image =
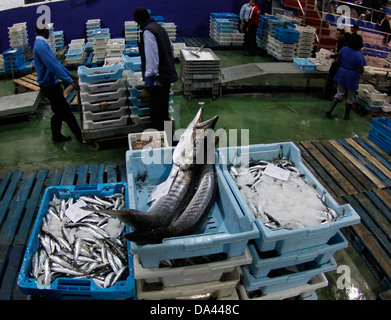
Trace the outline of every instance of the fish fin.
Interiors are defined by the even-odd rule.
[[[150,244],[154,244],[161,243],[164,238],[168,237],[165,233],[166,228],[158,228],[160,229],[155,229],[144,231],[137,231],[129,233],[124,234],[124,238],[132,242],[143,245]]]

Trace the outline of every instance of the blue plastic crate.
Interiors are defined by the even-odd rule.
[[[228,257],[241,256],[247,246],[248,241],[259,237],[259,233],[252,216],[242,211],[232,196],[231,191],[220,170],[217,166],[216,171],[218,179],[218,190],[215,203],[212,208],[205,223],[192,235],[177,237],[166,238],[159,244],[139,245],[131,242],[131,253],[139,255],[143,268],[157,268],[161,260],[184,258],[215,254],[216,253],[226,253]],[[147,200],[154,187],[166,180],[172,167],[172,153],[175,148],[156,148],[158,149],[126,151],[126,162],[129,192],[129,206],[138,210],[144,211],[148,210]],[[145,177],[140,180],[140,176]]]
[[[260,290],[264,294],[270,293],[293,288],[307,284],[314,276],[334,270],[338,267],[333,257],[326,263],[320,264],[314,261],[301,264],[296,266],[299,272],[296,272],[285,274],[283,270],[279,270],[281,275],[276,275],[257,278],[253,275],[247,266],[242,266],[242,281],[246,291],[253,291]]]
[[[132,115],[145,116],[149,116],[150,112],[149,106],[143,107],[133,106],[129,106],[129,108],[131,112]]]
[[[122,77],[123,72],[124,68],[123,64],[117,63],[110,66],[102,67],[88,68],[84,66],[78,66],[78,75],[81,81],[87,83],[96,83],[117,80]]]
[[[23,51],[22,47],[18,47],[14,48],[10,48],[3,52],[2,54],[4,58],[5,59],[10,57],[16,54],[20,53],[24,52]]]
[[[249,267],[254,277],[259,278],[267,276],[272,270],[289,267],[307,262],[314,261],[319,264],[327,263],[337,251],[347,247],[348,243],[340,231],[334,236],[326,244],[306,249],[298,250],[271,257],[265,256],[260,252],[259,252],[254,244],[249,244],[249,249],[253,259]]]
[[[130,57],[128,55],[124,55],[123,54],[122,59],[124,63],[124,66],[126,70],[130,70],[134,72],[138,72],[141,71],[141,58],[140,56]]]
[[[111,287],[104,289],[97,286],[92,279],[84,278],[78,279],[66,278],[57,278],[48,286],[38,286],[36,280],[30,276],[31,264],[33,256],[39,246],[39,241],[38,236],[41,230],[43,219],[48,211],[49,204],[54,194],[61,199],[67,199],[71,196],[75,199],[81,196],[90,196],[95,195],[99,197],[108,196],[120,192],[125,188],[126,207],[128,208],[128,192],[126,183],[109,183],[105,184],[68,186],[56,186],[47,188],[45,191],[25,254],[17,282],[22,292],[28,295],[36,295],[43,296],[49,299],[103,299],[107,300],[133,298],[136,296],[135,291],[135,283],[133,271],[133,258],[128,247],[128,255],[129,275],[126,280],[119,281]]]
[[[383,105],[371,105],[362,100],[356,94],[356,102],[361,106],[367,110],[371,112],[381,112],[383,107]]]
[[[302,70],[307,71],[315,71],[316,69],[316,65],[310,62],[308,58],[293,58],[293,60],[294,64]]]
[[[386,117],[374,117],[376,118],[372,118],[372,126],[378,129],[379,130],[384,132],[384,134],[390,137],[391,137],[391,119],[390,119]]]
[[[77,59],[81,58],[84,52],[84,49],[82,48],[75,48],[73,49],[69,49],[66,54],[66,58],[70,60],[71,59]]]
[[[283,157],[290,158],[304,178],[310,185],[314,186],[320,198],[325,193],[325,202],[327,206],[336,211],[338,218],[336,221],[319,225],[291,230],[281,228],[271,229],[264,225],[260,219],[256,219],[255,221],[260,231],[260,238],[254,240],[258,249],[263,252],[272,250],[276,250],[280,254],[291,251],[309,248],[320,245],[326,244],[341,228],[359,223],[360,217],[350,204],[340,206],[319,182],[302,162],[300,150],[291,142],[285,142],[281,143],[262,144],[238,147],[217,148],[218,159],[217,161],[239,205],[246,214],[250,215],[252,212],[230,173],[227,166],[232,164],[234,159],[244,159],[240,161],[247,161],[252,160],[256,161],[261,160],[271,161],[278,158],[281,153]]]
[[[378,130],[377,130],[374,126],[370,132],[369,130],[368,138],[373,142],[380,148],[388,154],[391,155],[391,142],[390,138],[384,136],[383,133]]]

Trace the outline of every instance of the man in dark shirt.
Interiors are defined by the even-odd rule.
[[[139,45],[139,49],[141,58],[142,74],[145,81],[145,85],[140,97],[142,102],[149,102],[151,126],[155,129],[160,131],[164,130],[164,121],[169,121],[168,109],[169,107],[169,94],[171,84],[178,80],[178,76],[176,72],[173,60],[173,47],[171,42],[165,29],[160,26],[155,20],[150,18],[150,15],[147,9],[143,7],[139,7],[135,9],[133,16],[135,20],[141,28],[142,32]]]
[[[334,79],[333,81],[335,75],[338,70],[339,66],[339,64],[334,61],[331,66],[329,72],[329,73],[326,84],[324,90],[324,98],[330,100],[333,98],[336,91],[336,87]],[[330,58],[335,59],[337,55],[337,54],[343,47],[347,45],[347,43],[345,37],[345,33],[344,29],[336,29],[337,46],[335,54],[330,56]]]

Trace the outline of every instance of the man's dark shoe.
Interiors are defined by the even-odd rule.
[[[69,141],[71,140],[71,136],[64,136],[54,139],[52,139],[52,142],[55,143],[59,143]]]

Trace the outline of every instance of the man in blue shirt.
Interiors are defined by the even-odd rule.
[[[52,139],[53,143],[65,142],[71,140],[71,136],[65,136],[61,134],[62,121],[66,122],[72,132],[78,141],[82,143],[82,137],[81,130],[77,121],[71,110],[69,105],[64,96],[63,89],[59,81],[60,78],[66,87],[71,85],[79,91],[78,78],[72,75],[70,71],[65,68],[56,58],[47,41],[49,37],[49,30],[47,26],[40,28],[36,26],[35,31],[37,36],[35,42],[33,51],[34,57],[34,63],[37,74],[37,81],[40,86],[42,95],[47,97],[51,105],[53,113],[51,120]]]
[[[141,60],[142,74],[145,81],[145,85],[140,97],[142,102],[149,102],[150,118],[152,128],[160,131],[164,130],[164,121],[169,121],[168,109],[169,107],[169,94],[171,84],[178,80],[178,76],[176,72],[173,60],[173,47],[171,42],[165,29],[158,24],[155,20],[150,18],[150,15],[147,9],[143,7],[137,7],[134,12],[133,17],[140,27],[142,31],[139,44],[139,48]]]

